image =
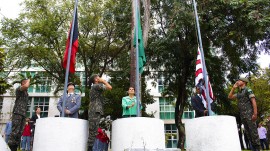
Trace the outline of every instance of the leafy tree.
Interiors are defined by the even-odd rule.
[[[26,79],[30,79],[30,86],[36,85],[38,86],[40,84],[44,84],[42,80],[41,82],[41,79],[39,78],[41,78],[38,74],[32,75],[31,72],[28,71],[24,73],[19,73],[12,77],[12,78],[16,80],[12,82],[13,86],[15,84],[21,84],[21,80]]]
[[[218,0],[206,0],[204,1],[198,1],[198,6],[199,18],[201,29],[203,45],[206,64],[215,95],[219,104],[227,103],[227,94],[223,92],[226,85],[225,78],[235,82],[239,74],[258,70],[256,63],[257,55],[261,51],[259,48],[260,42],[266,39],[266,33],[269,23],[269,0],[244,1],[232,0],[228,1]],[[194,85],[194,81],[195,63],[198,45],[196,34],[193,6],[191,1],[178,1],[170,0],[166,1],[156,0],[152,0],[152,10],[153,22],[158,23],[153,26],[149,40],[148,50],[146,50],[149,66],[156,72],[152,73],[152,77],[164,76],[167,87],[167,92],[177,98],[175,112],[175,122],[179,131],[179,136],[178,147],[183,149],[184,145],[184,127],[181,119],[184,107],[187,105],[187,98],[190,97],[191,89]]]
[[[113,79],[121,76],[116,76],[119,72],[113,73],[113,70],[117,69],[125,70],[129,67],[127,63],[129,56],[131,25],[131,2],[124,0],[117,1],[111,0],[106,1],[100,0],[80,0],[78,8],[79,36],[79,50],[77,54],[77,67],[84,72],[86,78],[85,83],[81,83],[77,74],[70,74],[69,80],[74,82],[78,85],[83,85],[86,87],[85,92],[86,97],[82,98],[82,108],[85,112],[81,117],[87,119],[87,112],[89,101],[89,87],[88,78],[93,74],[98,74],[101,76],[105,73],[112,73],[112,84],[114,89],[106,94],[108,99],[108,104],[105,109],[107,114],[113,113],[113,118],[121,117],[121,113],[115,111],[119,111],[119,104],[127,88],[127,86],[118,88],[119,84],[119,79]],[[62,67],[62,59],[65,48],[67,34],[72,16],[73,6],[72,1],[54,0],[43,1],[39,0],[27,0],[23,2],[25,8],[17,19],[5,19],[1,24],[1,30],[2,34],[1,39],[5,42],[4,44],[9,50],[8,56],[9,62],[13,64],[15,68],[30,67],[33,65],[41,67],[54,81],[57,86],[55,93],[63,89],[64,78],[65,71]],[[125,71],[122,77],[129,76]],[[127,81],[123,81],[125,85],[129,85]],[[119,102],[118,104],[115,104],[115,100]]]
[[[253,91],[256,97],[257,106],[258,110],[258,122],[262,121],[269,115],[270,111],[270,84],[270,71],[267,67],[265,70],[259,70],[262,72],[257,76],[252,76],[252,81],[249,85],[250,87]]]
[[[12,61],[17,61],[18,68],[31,66],[34,63],[41,67],[57,80],[57,84],[63,83],[64,79],[64,70],[62,67],[62,59],[65,48],[65,44],[73,9],[73,3],[66,1],[55,1],[57,0],[42,1],[28,0],[23,3],[25,8],[24,10],[17,19],[5,19],[1,24],[2,26],[1,31],[3,35],[1,37],[4,42],[4,44],[9,50],[8,58]],[[79,28],[80,33],[79,36],[79,51],[77,55],[77,64],[85,68],[86,77],[90,76],[93,73],[97,73],[101,75],[110,68],[115,58],[123,53],[127,53],[128,48],[130,41],[128,36],[130,31],[129,21],[130,17],[130,7],[128,2],[124,1],[105,1],[80,1],[78,10]]]
[[[9,87],[10,89],[10,84],[7,83],[4,72],[4,68],[5,54],[4,49],[0,48],[0,95],[4,94]]]

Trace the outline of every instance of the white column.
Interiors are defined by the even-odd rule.
[[[202,117],[189,120],[187,120],[185,124],[186,138],[187,151],[241,151],[241,149],[238,132],[236,121],[235,117],[229,116],[208,116],[206,117]]]
[[[162,120],[154,118],[136,117],[132,117],[134,118],[124,118],[115,120],[112,124],[112,151],[121,151],[135,149],[149,149],[147,150],[156,149],[154,150],[161,149],[165,149],[165,140],[164,127],[164,123]]]
[[[50,117],[48,118],[41,118],[37,120],[36,125],[35,134],[34,138],[33,151],[86,151],[87,149],[88,131],[88,122],[85,120],[78,119],[72,118],[54,117]]]

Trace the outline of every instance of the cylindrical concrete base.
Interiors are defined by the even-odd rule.
[[[10,151],[10,150],[3,137],[0,136],[0,151]]]
[[[137,117],[134,117],[130,118],[124,118],[115,120],[112,124],[112,151],[121,151],[135,149],[165,149],[165,140],[164,127],[164,123],[162,120],[153,118]]]
[[[53,117],[51,118],[44,118],[38,119],[36,123],[35,134],[34,138],[33,151],[85,151],[87,150],[88,128],[88,122],[85,120],[78,119],[72,118],[57,118]]]
[[[229,116],[208,116],[206,117],[202,117],[189,120],[187,120],[185,124],[186,138],[187,151],[241,151],[241,149],[238,132],[236,121],[235,117]]]

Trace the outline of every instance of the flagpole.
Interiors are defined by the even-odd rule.
[[[203,49],[201,36],[200,29],[199,21],[197,12],[197,8],[195,0],[193,0],[195,16],[196,20],[196,24],[197,28],[198,36],[200,48],[201,57],[203,66],[203,74],[205,83],[206,91],[206,96],[208,108],[209,117],[210,116],[212,115],[211,108],[210,99],[209,92],[208,79],[208,75],[207,71],[204,57],[204,53]]]
[[[63,97],[62,109],[62,113],[61,117],[64,117],[65,115],[65,108],[67,93],[66,94],[67,90],[67,87],[69,74],[70,66],[71,52],[73,39],[73,35],[75,20],[75,18],[77,10],[78,0],[75,0],[74,10],[72,24],[70,35],[69,47],[68,52],[68,57],[66,69],[65,78],[64,90]]]
[[[140,117],[141,116],[140,109],[140,84],[139,67],[139,51],[138,34],[138,21],[139,17],[138,13],[139,9],[138,0],[135,0],[135,29],[136,33],[135,31],[136,37],[136,75],[135,79],[136,79],[135,83],[136,89],[135,89],[137,104],[137,117]]]

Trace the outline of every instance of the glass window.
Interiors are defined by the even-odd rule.
[[[159,100],[159,104],[162,105],[164,104],[164,98],[160,97]]]
[[[51,78],[47,76],[46,72],[39,72],[31,71],[30,74],[33,78],[36,75],[40,76],[39,77],[38,79],[41,83],[35,85],[31,85],[28,89],[28,92],[31,93],[37,92],[38,93],[49,93],[51,90],[52,80]],[[27,72],[23,71],[20,73],[26,76]]]
[[[49,103],[49,97],[29,97],[28,108],[27,113],[27,117],[31,117],[29,118],[33,117],[31,116],[35,114],[35,109],[36,107],[40,107],[41,109],[41,116],[44,117],[48,117]]]
[[[163,86],[158,86],[158,92],[161,93],[164,91],[164,86],[162,85]]]
[[[195,118],[195,111],[184,111],[183,116],[182,114],[182,119],[191,119]]]
[[[175,108],[173,104],[174,102],[174,100],[169,99],[171,98],[166,98],[160,97],[159,100],[160,115],[160,119],[174,119],[175,114],[174,112]]]
[[[36,85],[36,89],[35,92],[40,93],[49,93],[51,91],[52,79],[48,76],[47,76],[45,72],[39,72],[38,75],[40,77],[39,79],[41,82],[41,84]]]
[[[76,75],[77,77],[78,75],[79,80],[80,78],[81,84],[80,86],[76,85],[75,89],[75,93],[80,93],[80,90],[78,88],[80,87],[83,94],[85,91],[85,83],[86,81],[85,72],[83,72],[80,71],[75,73]]]
[[[175,124],[165,124],[164,126],[166,138],[166,148],[177,148],[177,143],[178,139],[177,130]]]
[[[26,117],[27,117],[31,118],[32,116],[35,112],[32,108],[34,108],[30,106],[34,106],[32,104],[32,97],[29,97],[28,103],[27,106],[27,112]]]
[[[164,81],[163,83],[164,79],[163,77],[162,77],[158,79],[158,92],[161,93],[163,92],[164,88]]]

